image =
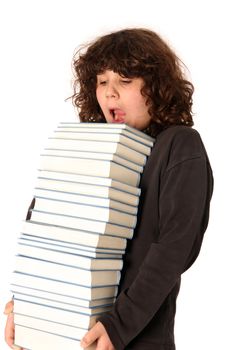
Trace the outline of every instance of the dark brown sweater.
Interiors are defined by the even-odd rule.
[[[142,350],[174,350],[174,322],[176,306],[176,299],[179,291],[181,274],[192,265],[199,253],[204,233],[207,227],[209,216],[209,208],[213,187],[213,179],[211,169],[206,152],[198,132],[191,128],[183,126],[172,126],[157,135],[156,141],[141,178],[140,186],[142,191],[140,199],[137,226],[132,240],[128,242],[117,300],[112,311],[100,318],[117,350],[127,349]]]

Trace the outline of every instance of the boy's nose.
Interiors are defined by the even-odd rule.
[[[119,95],[117,90],[114,86],[110,85],[109,84],[106,88],[106,89],[105,93],[106,97],[110,98],[108,97],[118,97]]]

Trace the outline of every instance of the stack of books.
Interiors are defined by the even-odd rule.
[[[46,147],[40,157],[40,167],[34,193],[34,198],[29,217],[24,223],[18,241],[16,261],[11,288],[14,298],[15,344],[32,350],[43,349],[79,349],[79,341],[94,324],[102,313],[110,311],[116,297],[127,239],[132,239],[136,224],[140,190],[139,185],[140,177],[152,147],[154,139],[140,131],[123,124],[80,123],[61,123],[50,138]]]

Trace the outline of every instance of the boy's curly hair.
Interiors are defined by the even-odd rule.
[[[144,81],[144,85],[141,92],[147,98],[148,110],[152,118],[150,128],[146,131],[153,136],[163,129],[171,125],[177,125],[181,124],[189,126],[193,126],[192,111],[192,97],[194,89],[192,83],[185,79],[183,70],[184,66],[180,60],[164,41],[154,32],[147,29],[136,28],[121,30],[102,36],[86,47],[81,47],[74,56],[73,62],[74,74],[75,78],[73,83],[74,93],[72,97],[73,103],[78,109],[81,121],[86,122],[106,122],[102,112],[97,101],[96,92],[97,75],[107,70],[111,70],[127,78],[141,77]]]

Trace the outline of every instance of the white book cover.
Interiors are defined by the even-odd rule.
[[[58,149],[78,151],[93,152],[106,153],[111,154],[115,154],[127,160],[135,163],[140,166],[144,166],[146,162],[147,157],[143,154],[134,150],[129,147],[122,144],[118,142],[104,141],[80,140],[65,139],[60,138],[50,137],[47,143],[47,148],[54,149]]]
[[[52,137],[66,139],[72,139],[100,141],[117,142],[129,147],[136,151],[141,153],[147,156],[149,156],[151,152],[151,146],[145,144],[141,142],[141,139],[135,140],[135,137],[129,137],[129,134],[127,134],[121,130],[118,132],[112,132],[106,129],[102,131],[100,130],[90,129],[87,131],[81,130],[77,128],[72,130],[64,129],[61,128],[54,131]]]
[[[79,312],[56,307],[39,304],[18,299],[14,298],[14,313],[26,315],[56,322],[57,320],[61,320],[65,324],[82,328],[88,328],[93,326],[96,322],[97,315],[90,315]]]
[[[132,170],[136,172],[141,173],[143,172],[143,166],[141,166],[137,164],[123,158],[115,154],[106,153],[94,152],[90,152],[71,150],[58,149],[54,149],[46,147],[43,151],[42,155],[58,156],[71,157],[81,159],[102,160],[115,162],[115,163],[123,166]]]
[[[59,281],[78,284],[91,287],[92,286],[118,285],[120,278],[121,273],[117,270],[92,270],[81,268],[75,267],[70,265],[60,264],[28,257],[17,255],[15,258],[15,271],[18,272],[33,275],[40,276],[46,278],[54,279]]]
[[[117,285],[113,286],[83,286],[77,283],[73,283],[62,281],[57,280],[52,278],[48,278],[17,272],[13,272],[11,285],[21,286],[27,288],[34,288],[39,290],[57,294],[64,295],[69,297],[78,298],[89,301],[93,300],[97,300],[105,298],[112,298],[116,296],[118,288]]]
[[[104,198],[95,196],[85,195],[77,193],[61,191],[53,189],[50,190],[36,187],[34,190],[34,196],[60,200],[77,203],[101,207],[108,207],[109,209],[113,209],[133,215],[137,215],[138,207],[130,205],[114,200],[108,198]]]
[[[20,314],[14,314],[14,321],[16,326],[16,330],[18,325],[23,326],[29,328],[31,328],[61,336],[76,339],[82,339],[82,338],[88,330],[88,328],[82,328],[71,326],[61,323],[62,320],[58,320],[55,322],[29,316]],[[53,349],[53,347],[49,349]]]
[[[38,298],[50,300],[62,303],[67,304],[71,307],[72,305],[79,306],[85,308],[98,308],[104,306],[112,306],[115,301],[115,297],[112,297],[94,300],[88,300],[81,298],[68,296],[63,294],[55,293],[49,291],[45,291],[31,287],[27,287],[13,284],[11,284],[11,291],[13,295],[17,295],[15,294],[22,295],[32,297],[38,297]]]
[[[43,211],[64,215],[68,215],[82,218],[102,221],[120,225],[132,228],[135,228],[137,219],[136,215],[126,213],[119,210],[108,208],[110,207],[103,207],[85,204],[63,200],[53,199],[35,196],[35,201],[34,210]]]
[[[105,248],[101,248],[89,246],[86,246],[74,243],[60,241],[60,240],[41,237],[36,236],[23,233],[20,233],[19,238],[19,243],[27,245],[35,246],[43,248],[48,249],[56,250],[68,253],[75,254],[83,256],[87,256],[93,258],[119,259],[122,259],[122,256],[125,252],[125,250],[117,249]]]
[[[30,308],[30,303],[38,304],[43,306],[52,307],[56,309],[60,309],[68,311],[75,312],[88,315],[90,316],[94,315],[98,315],[102,313],[110,311],[112,309],[112,305],[103,305],[92,308],[85,307],[78,305],[73,305],[58,301],[50,299],[38,297],[38,296],[31,295],[15,292],[14,295],[14,301],[20,301],[29,303],[29,310]]]
[[[17,253],[20,255],[37,259],[45,260],[51,262],[58,263],[86,269],[95,270],[121,270],[123,265],[122,259],[93,258],[87,256],[83,256],[79,255],[73,251],[73,253],[60,250],[52,248],[47,248],[30,244],[30,245],[26,244],[20,239],[18,240]]]
[[[72,216],[45,212],[41,211],[31,210],[31,221],[52,225],[61,226],[74,229],[95,232],[100,234],[125,238],[131,239],[133,236],[133,229],[125,226],[114,224],[97,220],[90,219],[86,219]]]
[[[108,177],[93,176],[85,174],[84,175],[80,174],[75,174],[62,171],[60,172],[55,171],[39,170],[39,178],[64,181],[71,182],[75,182],[73,183],[84,185],[84,184],[89,185],[97,186],[106,188],[105,187],[124,192],[128,195],[132,195],[137,197],[141,194],[141,189],[138,187],[132,186]]]
[[[111,132],[124,132],[127,136],[128,134],[132,137],[136,137],[137,135],[139,139],[143,141],[140,142],[145,142],[146,145],[152,146],[155,140],[154,138],[148,135],[144,132],[130,126],[124,123],[107,123],[75,122],[60,122],[59,126],[58,124],[58,129],[61,128],[78,128],[90,130],[90,129],[103,130],[108,130]]]
[[[56,349],[57,350],[62,350],[66,349],[73,350],[84,350],[80,345],[80,341],[73,338],[63,336],[31,328],[26,327],[19,325],[15,325],[15,344],[26,349],[41,350],[41,349],[46,350]],[[88,347],[87,346],[86,350],[95,350],[97,345],[92,345]]]
[[[39,176],[36,181],[35,188],[37,190],[43,190],[63,192],[89,197],[86,200],[88,201],[100,199],[99,203],[103,203],[107,200],[108,201],[113,201],[117,202],[121,205],[125,204],[135,208],[133,209],[129,209],[137,211],[137,207],[139,202],[139,196],[107,186],[91,184],[61,179],[54,178],[48,178]]]
[[[60,226],[47,224],[38,222],[34,222],[30,220],[26,220],[28,221],[24,221],[21,232],[28,235],[40,237],[42,242],[43,238],[44,240],[51,239],[54,243],[59,244],[59,240],[63,246],[68,244],[68,246],[76,245],[80,245],[79,249],[80,248],[87,249],[93,248],[93,252],[96,248],[106,248],[112,249],[115,253],[114,249],[120,250],[119,254],[126,249],[126,238],[104,235],[89,231],[84,231],[76,229],[68,228]],[[34,239],[31,236],[30,239]]]
[[[133,186],[138,187],[140,179],[140,174],[137,172],[127,167],[110,160],[92,159],[80,158],[72,156],[51,155],[41,154],[40,159],[39,170],[56,171],[63,171],[72,173],[76,174],[85,175],[105,177],[109,177],[113,179],[124,183]]]

